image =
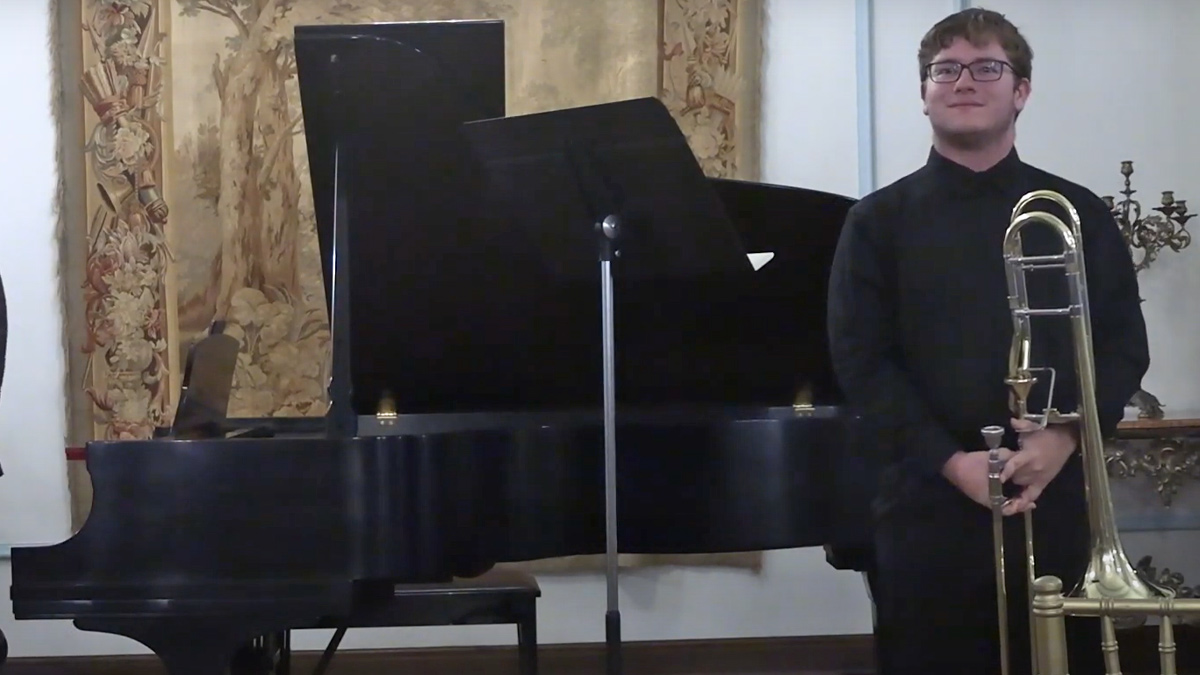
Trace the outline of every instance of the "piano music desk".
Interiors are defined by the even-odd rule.
[[[528,573],[494,568],[477,577],[456,579],[450,583],[398,585],[389,593],[384,589],[365,587],[363,601],[356,603],[356,610],[348,617],[329,616],[309,628],[316,629],[337,629],[319,663],[315,675],[320,675],[326,669],[348,628],[438,626],[494,624],[515,624],[517,628],[519,675],[538,675],[536,603],[541,594],[536,578]],[[290,655],[290,630],[281,634],[280,675],[289,675]]]

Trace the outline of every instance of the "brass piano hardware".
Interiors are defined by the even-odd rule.
[[[793,406],[794,412],[800,413],[811,412],[814,407],[812,400],[813,398],[811,383],[804,382],[798,390],[794,399]]]
[[[390,391],[386,390],[382,394],[377,408],[376,417],[377,421],[381,424],[389,425],[394,423],[397,416],[397,411],[395,399]]]

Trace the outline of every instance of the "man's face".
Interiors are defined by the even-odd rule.
[[[1029,93],[1029,81],[1018,79],[1007,62],[1007,57],[1000,44],[993,42],[978,48],[960,37],[934,57],[922,88],[925,114],[929,117],[934,130],[939,136],[965,143],[985,141],[1005,133],[1013,124],[1017,112],[1023,109]]]

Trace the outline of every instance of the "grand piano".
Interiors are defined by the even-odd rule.
[[[600,279],[556,276],[516,221],[462,130],[505,115],[503,26],[497,21],[297,27],[296,48],[321,255],[334,335],[330,412],[321,419],[229,420],[207,435],[88,443],[85,458],[95,494],[89,517],[77,534],[56,545],[13,549],[11,598],[16,619],[71,619],[80,630],[126,635],[152,648],[172,675],[224,673],[235,650],[260,636],[313,625],[319,617],[352,614],[366,586],[431,582],[479,574],[497,563],[606,552],[605,477],[601,378]],[[839,230],[852,199],[812,190],[725,179],[703,179],[705,203],[677,205],[729,224],[745,254],[774,254],[757,269],[651,276],[625,274],[619,258],[614,265],[618,544],[622,553],[686,554],[810,547],[851,550],[865,541],[870,489],[855,417],[844,407],[829,364],[825,327],[826,280]],[[631,120],[667,114],[655,100],[640,100],[603,110]],[[658,142],[677,154],[687,142],[677,128]],[[682,176],[703,177],[693,158],[675,169]]]

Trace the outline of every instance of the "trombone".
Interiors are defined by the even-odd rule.
[[[1052,424],[1076,423],[1084,467],[1085,491],[1091,539],[1091,556],[1086,572],[1070,596],[1092,599],[1133,600],[1173,596],[1171,591],[1141,579],[1124,552],[1117,531],[1107,475],[1095,391],[1095,374],[1091,325],[1080,218],[1072,203],[1057,191],[1039,190],[1026,193],[1014,207],[1003,245],[1013,332],[1008,368],[1009,405],[1014,418],[1033,421],[1040,430]],[[1031,318],[1036,316],[1065,317],[1070,321],[1073,335],[1075,372],[1078,380],[1079,407],[1073,412],[1061,412],[1052,406],[1056,373],[1053,367],[1032,367],[1030,363],[1032,339]],[[993,529],[1002,674],[1009,675],[1009,648],[1003,519],[1002,509],[1009,501],[1004,497],[1000,477],[1004,464],[998,449],[1005,430],[999,426],[986,426],[981,432],[989,450],[988,477]],[[1068,283],[1069,306],[1050,308],[1030,308],[1027,292],[1025,272],[1044,269],[1062,269]],[[1034,223],[1050,227],[1061,239],[1061,253],[1049,255],[1025,255],[1021,236],[1024,228]],[[1024,512],[1027,585],[1030,611],[1034,607],[1035,573],[1031,511]],[[1043,414],[1033,414],[1028,411],[1028,396],[1040,371],[1049,372],[1049,389]],[[1056,203],[1068,214],[1071,224],[1046,211],[1025,211],[1037,199]],[[1037,635],[1031,620],[1030,633],[1033,673],[1039,673]]]

